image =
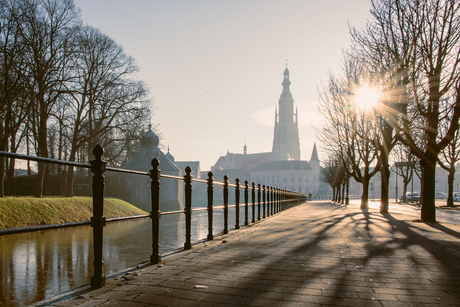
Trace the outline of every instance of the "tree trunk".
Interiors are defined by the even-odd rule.
[[[450,207],[454,207],[453,198],[454,183],[455,167],[452,167],[449,172],[448,177],[448,191],[447,206]]]
[[[42,111],[39,119],[38,140],[38,156],[48,158],[47,133],[47,118],[46,112]],[[38,171],[37,180],[36,184],[35,197],[40,198],[43,196],[43,187],[45,171],[45,163],[38,162]]]
[[[6,158],[2,157],[0,157],[0,198],[4,197],[5,170]],[[0,118],[0,137],[1,135],[0,144],[0,150],[2,151],[6,151],[6,145],[7,145],[6,141],[6,137],[3,136],[4,132],[4,128],[3,127],[4,123],[3,118]]]
[[[0,198],[4,198],[4,181],[5,167],[5,163],[6,159],[4,157],[0,157]]]
[[[69,197],[73,197],[74,174],[74,166],[69,166],[68,169],[67,177],[66,196]],[[71,153],[70,151],[69,161],[70,161],[74,162],[76,159],[76,153],[75,146],[72,146]]]
[[[40,162],[37,163],[38,167],[37,180],[35,190],[35,197],[40,198],[43,196],[42,190],[43,190],[44,171],[45,166],[44,163]]]
[[[16,195],[15,194],[14,175],[15,163],[15,159],[12,158],[11,157],[9,166],[7,170],[7,174],[8,184],[7,195],[12,196]]]
[[[409,181],[406,181],[404,178],[403,185],[403,193],[402,198],[403,196],[403,202],[407,202],[406,196],[408,184],[409,184]]]
[[[344,204],[345,196],[344,198],[345,192],[345,184],[342,184],[342,189],[341,193],[342,195],[341,200],[341,204]]]
[[[363,189],[361,200],[361,209],[368,209],[369,207],[368,203],[369,199],[369,180],[364,178],[363,179],[362,183]]]
[[[67,176],[66,169],[65,171],[64,169],[59,172],[60,184],[60,188],[59,190],[60,194],[58,195],[62,196],[65,196],[66,194],[66,186]]]
[[[50,164],[48,163],[45,164],[45,168],[43,184],[44,195],[47,196],[51,196],[51,183],[50,168]]]
[[[436,159],[433,161],[421,161],[421,165],[423,173],[422,176],[421,206],[421,219],[426,222],[431,222],[436,223],[435,193],[435,179],[436,163]]]
[[[66,197],[71,197],[75,196],[73,194],[74,176],[74,166],[70,166],[68,167],[67,180],[66,193]]]
[[[348,205],[349,203],[349,182],[350,178],[351,177],[347,176],[346,189],[346,200],[345,205]]]
[[[389,180],[390,174],[388,162],[388,156],[386,160],[382,160],[382,165],[380,170],[381,174],[381,196],[380,209],[380,213],[384,214],[389,212]]]

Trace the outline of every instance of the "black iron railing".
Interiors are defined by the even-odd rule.
[[[228,177],[224,175],[224,181],[220,182],[213,179],[213,173],[209,171],[207,180],[193,179],[191,173],[192,169],[188,166],[183,177],[161,174],[158,158],[151,161],[152,169],[148,172],[138,171],[107,167],[105,162],[102,158],[104,150],[99,144],[93,148],[94,159],[88,164],[19,154],[0,151],[0,157],[27,160],[39,162],[79,167],[90,169],[93,174],[92,182],[93,198],[93,215],[91,219],[91,225],[93,229],[94,259],[94,274],[91,278],[91,288],[100,288],[104,286],[106,279],[102,271],[103,261],[103,229],[107,223],[104,214],[104,191],[105,187],[104,174],[107,171],[119,172],[150,177],[151,181],[151,200],[152,210],[149,215],[152,222],[152,253],[150,257],[150,264],[157,264],[162,260],[159,252],[160,222],[161,215],[178,214],[185,214],[185,238],[184,249],[192,249],[191,235],[192,213],[199,211],[208,211],[208,229],[207,240],[214,240],[213,227],[214,210],[222,209],[224,214],[224,227],[222,233],[226,235],[229,231],[228,224],[229,208],[235,208],[235,229],[239,229],[240,209],[244,205],[244,226],[249,226],[249,209],[252,209],[251,224],[291,207],[306,199],[306,195],[273,187],[252,183],[251,184],[246,180],[242,186],[239,179],[235,179],[235,184],[229,183]],[[160,212],[160,178],[167,178],[173,180],[180,180],[185,182],[185,206],[184,210],[164,212]],[[207,207],[197,208],[192,208],[192,182],[207,184]],[[215,184],[223,187],[223,205],[214,206],[213,201]],[[229,205],[229,187],[235,187],[235,204]],[[244,193],[244,204],[240,204],[240,188]],[[251,194],[251,201],[248,199]]]

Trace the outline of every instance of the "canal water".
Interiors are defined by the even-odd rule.
[[[92,228],[88,225],[54,229],[0,236],[0,306],[23,306],[47,299],[77,287],[88,284],[93,273],[93,255]],[[149,260],[152,252],[152,239],[151,220],[147,218],[109,222],[104,229],[103,261],[104,259],[103,273],[107,276],[127,268]],[[160,220],[160,253],[163,254],[183,247],[185,240],[184,214],[164,215]],[[192,219],[192,242],[206,238],[208,231],[207,211],[193,212]],[[216,210],[214,214],[213,233],[217,234],[223,230],[223,210]],[[229,229],[235,228],[235,209],[229,209]],[[244,208],[240,208],[240,225],[244,225]],[[249,221],[251,221],[252,211],[252,206],[249,211]]]

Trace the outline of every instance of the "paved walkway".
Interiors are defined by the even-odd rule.
[[[69,300],[55,302],[53,306],[212,306],[367,306],[436,306],[443,305],[460,306],[460,225],[444,224],[427,224],[413,221],[414,217],[398,214],[381,215],[374,209],[364,213],[357,205],[347,207],[324,201],[307,203],[278,214],[252,226],[218,237],[213,241],[197,244],[190,250],[163,257],[161,265],[148,266],[118,278],[109,280],[105,288],[85,293]]]

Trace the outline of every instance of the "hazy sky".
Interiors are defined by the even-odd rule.
[[[149,85],[154,104],[152,122],[163,136],[159,145],[168,146],[177,161],[201,161],[201,170],[210,170],[220,156],[229,152],[242,153],[246,141],[248,153],[267,152],[272,150],[275,110],[282,91],[283,72],[287,61],[290,73],[291,87],[294,103],[298,107],[301,156],[302,160],[309,160],[315,138],[315,128],[322,122],[317,110],[318,86],[326,83],[328,71],[339,72],[342,57],[341,52],[350,46],[349,24],[360,29],[370,17],[370,0],[326,0],[322,1],[304,0],[190,0],[186,1],[164,0],[74,0],[77,7],[81,9],[83,20],[107,34],[123,46],[126,53],[134,57],[140,69],[139,77]]]

